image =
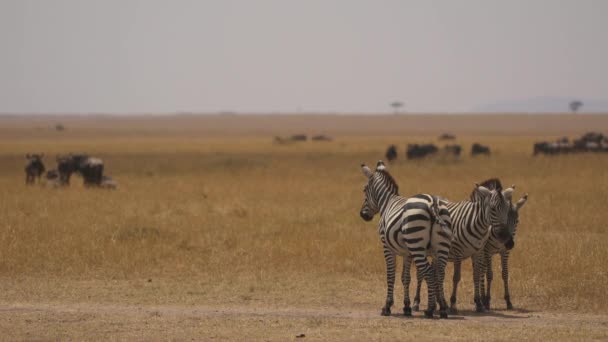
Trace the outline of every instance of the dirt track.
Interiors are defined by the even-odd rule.
[[[387,337],[420,338],[502,339],[519,338],[538,340],[547,338],[556,339],[608,339],[608,316],[516,311],[498,311],[480,315],[467,311],[453,316],[447,321],[437,319],[427,320],[419,313],[410,319],[397,314],[390,317],[381,317],[377,312],[370,310],[338,310],[330,308],[311,309],[303,308],[237,307],[187,306],[150,306],[103,304],[44,304],[0,304],[0,329],[3,333],[3,339],[109,339],[148,340],[183,339],[258,340],[292,340],[303,334],[306,340],[330,340],[341,339],[372,340]]]

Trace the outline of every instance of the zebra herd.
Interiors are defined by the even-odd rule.
[[[69,154],[56,156],[57,168],[46,172],[46,185],[54,188],[68,186],[70,182],[71,175],[76,173],[82,176],[85,187],[98,187],[110,189],[117,189],[117,183],[110,177],[103,174],[104,168],[104,163],[100,158],[92,157],[85,154]],[[44,154],[27,154],[26,158],[28,162],[25,168],[26,178],[26,184],[31,185],[35,184],[37,179],[41,184],[41,176],[45,173],[46,169],[43,162]]]
[[[400,196],[397,183],[388,172],[384,163],[379,161],[374,172],[363,163],[361,169],[367,180],[364,190],[364,201],[359,215],[366,221],[371,221],[376,214],[380,214],[378,229],[383,248],[387,271],[387,295],[385,305],[382,309],[382,315],[390,315],[394,301],[395,263],[397,255],[403,257],[402,281],[404,288],[404,314],[408,316],[419,309],[421,281],[426,281],[428,288],[428,306],[424,314],[426,318],[432,318],[438,302],[440,318],[448,318],[448,308],[443,289],[447,261],[454,262],[453,288],[449,310],[456,313],[457,289],[460,278],[461,262],[471,257],[473,263],[474,297],[477,312],[482,312],[490,309],[490,288],[492,280],[491,260],[493,255],[500,254],[503,268],[503,278],[505,285],[505,299],[508,309],[512,308],[508,286],[508,253],[514,246],[514,235],[518,224],[519,210],[527,201],[527,193],[513,206],[512,201],[514,185],[504,190],[498,179],[491,179],[476,185],[468,200],[454,202],[429,194],[420,194],[408,198]],[[418,282],[413,309],[409,297],[410,269],[412,261],[416,268]],[[483,275],[487,277],[487,290],[486,294]],[[427,261],[428,256],[433,258],[432,264]]]

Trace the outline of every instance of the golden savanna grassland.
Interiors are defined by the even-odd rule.
[[[385,338],[536,339],[604,339],[608,337],[608,251],[607,247],[608,153],[532,157],[532,143],[565,135],[573,137],[590,130],[608,132],[608,115],[520,115],[282,116],[260,115],[116,117],[90,116],[0,116],[0,329],[7,339],[175,339],[288,340],[305,333],[307,340],[365,340]],[[520,223],[510,264],[511,294],[516,311],[505,311],[498,258],[494,257],[493,305],[497,311],[481,315],[473,313],[471,267],[466,261],[459,291],[461,314],[448,321],[379,317],[385,294],[385,266],[376,228],[377,219],[368,224],[358,217],[365,181],[358,164],[375,164],[390,143],[399,146],[399,160],[388,166],[405,196],[427,191],[454,200],[467,199],[474,182],[497,176],[506,184],[516,184],[515,198],[527,193],[530,199],[520,213]],[[77,175],[69,188],[59,189],[24,185],[25,153],[44,152],[47,169],[54,168],[57,153],[84,152],[103,158],[106,172],[120,183],[117,191],[86,189]],[[406,161],[404,156],[407,143],[443,143],[435,139],[441,131],[454,133],[465,151],[459,160],[439,155],[428,160]],[[273,144],[273,137],[298,133],[331,135],[335,141]],[[468,152],[473,141],[491,146],[492,157],[471,157]],[[398,279],[393,313],[401,312],[403,293]],[[452,266],[447,267],[446,292],[451,291]],[[59,121],[67,128],[63,131],[54,130]]]

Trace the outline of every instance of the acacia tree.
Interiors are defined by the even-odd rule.
[[[394,110],[394,114],[398,114],[399,113],[399,109],[405,105],[401,102],[397,101],[390,103],[391,108],[392,106]]]
[[[572,112],[576,114],[581,107],[583,106],[583,102],[578,100],[575,100],[570,102],[569,107]]]

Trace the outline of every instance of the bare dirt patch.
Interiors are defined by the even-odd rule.
[[[7,339],[143,339],[147,340],[174,339],[287,340],[305,338],[309,340],[364,340],[388,338],[461,339],[479,339],[504,340],[513,338],[538,339],[604,339],[608,337],[608,315],[598,315],[516,311],[497,311],[485,314],[466,312],[452,316],[447,320],[426,320],[419,314],[410,319],[397,314],[390,317],[382,317],[375,311],[350,308],[339,310],[332,308],[275,307],[265,306],[248,307],[228,306],[131,305],[78,303],[66,304],[17,303],[13,304],[0,304],[0,329]]]

